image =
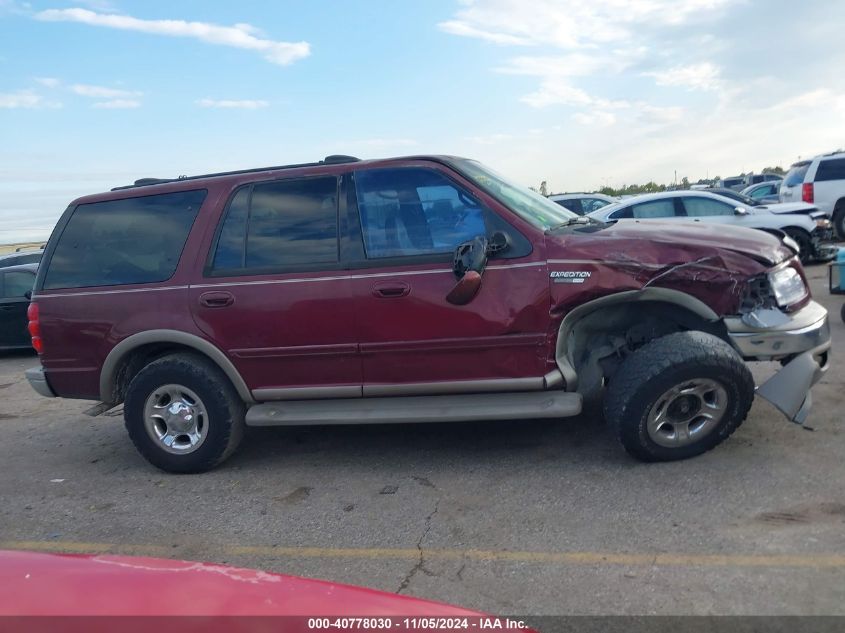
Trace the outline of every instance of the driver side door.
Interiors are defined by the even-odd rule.
[[[541,388],[547,360],[546,334],[550,320],[548,274],[539,248],[480,200],[460,178],[441,164],[355,171],[349,187],[349,207],[352,242],[349,248],[358,258],[350,266],[350,288],[357,317],[365,396],[375,396],[517,390]],[[445,298],[457,281],[452,269],[452,257],[456,246],[479,235],[491,236],[496,230],[508,233],[513,246],[488,262],[479,293],[467,305],[453,306]]]

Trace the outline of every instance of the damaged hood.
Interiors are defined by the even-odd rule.
[[[755,210],[762,210],[777,214],[805,214],[815,216],[818,214],[823,215],[816,206],[805,202],[786,202],[782,203],[772,203],[754,207]]]
[[[605,241],[605,248],[613,250],[614,243],[621,245],[625,242],[628,258],[637,259],[642,258],[643,264],[666,264],[693,260],[727,251],[745,256],[757,262],[770,266],[776,265],[794,256],[794,252],[777,237],[764,231],[710,223],[687,223],[629,220],[621,220],[592,235]]]
[[[748,287],[748,281],[796,254],[778,238],[762,231],[717,224],[623,220],[601,229],[594,225],[570,231],[554,231],[547,234],[546,244],[554,312],[564,314],[571,309],[598,297],[627,290],[643,290],[649,288],[664,288],[679,291],[699,299],[719,315],[737,314]]]

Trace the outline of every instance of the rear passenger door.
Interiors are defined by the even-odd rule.
[[[205,268],[204,281],[191,287],[192,308],[197,325],[230,357],[258,401],[320,397],[353,397],[361,395],[361,373],[355,326],[349,304],[348,280],[340,272],[338,215],[338,180],[334,175],[258,182],[242,186],[233,192],[216,233]]]
[[[27,347],[30,343],[30,339],[27,329],[27,310],[29,303],[27,293],[32,291],[35,279],[34,273],[24,270],[3,272],[0,268],[0,347]]]

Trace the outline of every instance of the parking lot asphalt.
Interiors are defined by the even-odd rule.
[[[217,470],[203,475],[175,476],[156,471],[133,450],[118,414],[90,418],[81,413],[93,403],[40,398],[27,385],[22,371],[38,362],[33,354],[0,356],[0,548],[69,552],[120,553],[220,562],[367,586],[503,614],[845,614],[845,436],[843,432],[845,364],[837,352],[845,347],[845,328],[838,313],[844,298],[828,295],[825,266],[809,267],[815,297],[831,310],[834,364],[814,391],[814,409],[805,428],[787,422],[774,408],[758,398],[747,421],[726,443],[698,459],[665,464],[641,464],[628,457],[600,422],[583,418],[548,421],[249,430],[237,454]],[[760,379],[772,369],[761,365],[754,372]]]

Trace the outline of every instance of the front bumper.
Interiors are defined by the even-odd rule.
[[[43,367],[39,365],[38,367],[33,368],[26,370],[25,375],[32,388],[40,395],[47,397],[56,397],[56,394],[52,390],[46,378]]]
[[[787,361],[777,373],[757,388],[757,394],[769,401],[792,421],[801,424],[806,420],[812,404],[811,387],[819,381],[829,365],[829,354],[831,342],[827,311],[817,303],[812,301],[798,312],[788,315],[778,312],[777,324],[764,328],[751,326],[740,318],[725,319],[728,334],[734,346],[746,360],[776,360]]]
[[[838,249],[832,242],[834,237],[832,228],[817,228],[811,232],[811,239],[813,250],[813,254],[816,260],[824,261],[828,261],[834,258]]]

